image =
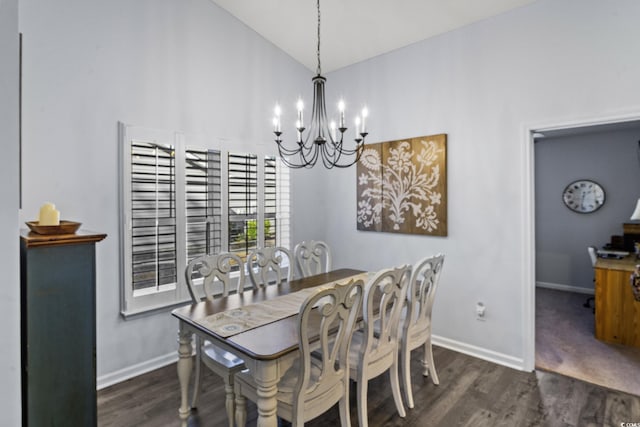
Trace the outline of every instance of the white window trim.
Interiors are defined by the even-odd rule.
[[[175,183],[176,215],[186,212],[186,203],[185,152],[188,146],[195,146],[219,150],[221,157],[221,201],[222,205],[221,244],[224,251],[228,246],[229,225],[228,218],[228,152],[254,154],[258,156],[258,187],[264,189],[264,156],[278,156],[272,152],[267,152],[263,149],[247,149],[243,147],[233,147],[223,141],[218,141],[220,146],[212,147],[201,142],[205,140],[178,132],[127,125],[119,122],[120,168],[120,219],[121,281],[121,315],[126,318],[153,311],[166,309],[187,303],[191,301],[183,273],[186,267],[186,221],[176,221],[176,269],[177,283],[162,285],[157,289],[134,291],[132,284],[132,251],[131,240],[132,224],[130,215],[131,209],[131,141],[134,140],[173,145],[175,152]],[[258,224],[264,224],[264,191],[258,191]],[[264,227],[258,227],[258,240],[264,242]],[[286,233],[288,247],[290,231],[277,229],[278,233]],[[287,212],[288,223],[290,226],[290,212]],[[240,275],[236,273],[231,276]]]

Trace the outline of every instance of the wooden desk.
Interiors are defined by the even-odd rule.
[[[621,259],[606,259],[598,258],[595,267],[595,335],[597,339],[607,342],[640,347],[640,302],[635,301],[630,284],[630,276],[636,265],[640,263],[633,254]]]
[[[190,411],[188,400],[189,382],[192,369],[192,335],[195,333],[243,359],[247,367],[252,371],[258,387],[258,427],[273,427],[277,425],[276,408],[277,383],[297,355],[298,345],[297,316],[292,316],[225,338],[202,326],[197,320],[221,312],[264,301],[300,290],[344,279],[364,272],[351,269],[341,269],[317,275],[252,290],[211,301],[205,301],[176,309],[171,313],[179,319],[179,348],[178,373],[181,389],[181,406],[179,410],[182,425],[186,427]]]

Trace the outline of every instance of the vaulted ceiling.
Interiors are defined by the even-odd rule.
[[[323,72],[332,71],[452,30],[531,3],[537,0],[321,0],[321,63]],[[317,16],[316,0],[211,0],[311,70],[316,71]]]

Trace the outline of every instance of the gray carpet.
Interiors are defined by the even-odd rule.
[[[592,309],[582,307],[588,295],[542,288],[538,287],[536,291],[536,368],[554,372],[620,391],[640,396],[640,348],[631,347],[615,344],[607,344],[594,338],[594,315]]]

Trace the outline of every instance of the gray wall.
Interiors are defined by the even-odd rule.
[[[20,309],[18,211],[19,207],[18,192],[18,75],[19,66],[18,49],[18,0],[1,0],[0,5],[0,70],[0,137],[2,152],[0,159],[0,200],[2,200],[0,211],[0,269],[3,279],[0,288],[0,313],[2,313],[2,328],[0,328],[0,340],[3,344],[0,353],[0,424],[10,426],[21,426],[20,367],[20,322],[19,317]]]
[[[51,201],[61,211],[61,218],[83,222],[83,228],[107,233],[108,237],[97,245],[97,369],[99,384],[103,385],[177,359],[177,320],[166,310],[127,320],[120,316],[119,188],[117,123],[180,131],[197,136],[217,147],[222,143],[233,149],[275,149],[270,132],[274,103],[290,101],[290,122],[295,123],[295,101],[300,89],[309,86],[312,73],[296,62],[208,0],[87,1],[83,0],[20,0],[20,24],[24,37],[24,202],[20,220],[33,220],[42,202]]]
[[[600,132],[553,138],[544,138],[535,143],[536,235],[536,281],[546,286],[593,290],[593,270],[585,247],[592,245],[600,247],[609,242],[611,235],[623,235],[622,224],[628,222],[640,194],[640,161],[637,154],[640,128],[613,132]],[[562,200],[562,192],[567,184],[578,179],[590,179],[596,181],[604,188],[606,195],[605,205],[595,212],[588,214],[579,214],[567,209]]]
[[[640,2],[633,0],[600,1],[596,0],[541,0],[533,4],[372,59],[328,75],[327,92],[337,87],[349,102],[366,101],[369,107],[369,143],[440,133],[448,133],[448,237],[442,238],[356,231],[356,169],[326,171],[323,178],[327,210],[327,241],[335,250],[336,265],[372,269],[412,262],[437,251],[447,254],[434,310],[433,329],[438,343],[518,367],[532,363],[530,321],[528,303],[533,281],[529,274],[527,250],[534,244],[527,230],[529,172],[525,166],[532,150],[526,130],[540,124],[553,124],[626,114],[640,115],[640,56],[635,55],[640,32],[636,17],[640,16]],[[486,321],[475,320],[475,302],[482,301],[486,307]],[[295,218],[299,230],[313,223],[315,217]],[[294,210],[300,209],[303,190],[294,194]]]

